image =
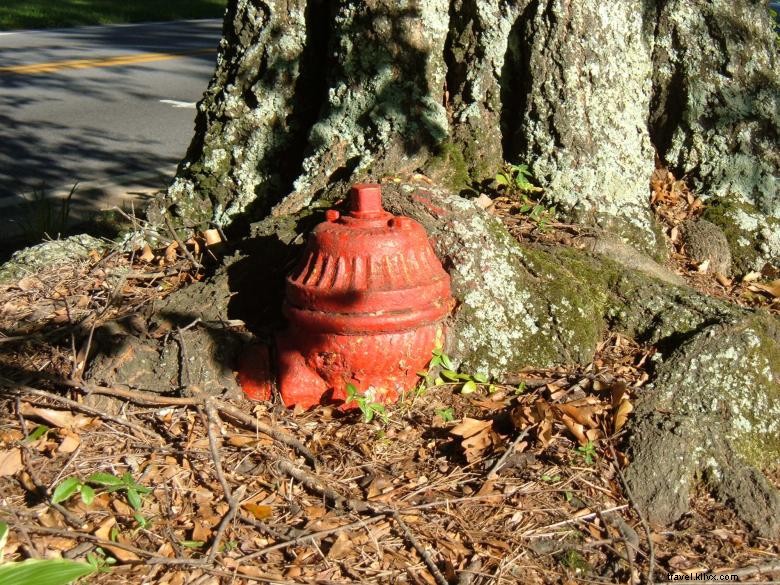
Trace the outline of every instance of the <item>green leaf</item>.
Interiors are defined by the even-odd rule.
[[[442,353],[442,348],[437,347],[432,350],[432,355],[436,356],[440,356]]]
[[[477,373],[473,375],[473,379],[477,382],[481,384],[487,384],[489,380],[488,376],[482,373]]]
[[[452,370],[448,369],[444,369],[439,372],[442,377],[451,381],[457,381],[459,378],[459,374],[456,372]]]
[[[142,506],[142,501],[141,497],[136,489],[132,488],[127,488],[127,498],[130,505],[136,510],[140,510]]]
[[[30,433],[25,441],[27,443],[31,443],[39,439],[47,433],[50,429],[45,425],[39,425],[32,431],[34,432]]]
[[[112,474],[98,472],[91,475],[85,480],[85,484],[86,483],[96,484],[102,486],[119,486],[123,485],[123,481],[118,477]]]
[[[477,386],[475,382],[472,380],[470,380],[465,383],[461,389],[461,394],[468,394],[473,393],[477,390]]]
[[[9,532],[7,523],[0,521],[0,564],[3,559],[3,551],[6,544]]]
[[[180,545],[186,548],[198,548],[202,547],[205,543],[204,541],[190,540],[183,540],[185,541],[180,541]]]
[[[440,357],[441,357],[441,364],[445,369],[450,370],[455,370],[455,369],[448,355],[443,353],[442,353]]]
[[[441,355],[436,355],[435,357],[431,359],[429,366],[430,367],[432,368],[441,365],[442,361]]]
[[[0,584],[5,585],[65,585],[81,577],[95,572],[95,567],[85,563],[62,559],[29,559],[22,562],[0,564]]]
[[[500,173],[495,176],[495,180],[498,185],[508,186],[509,185],[509,181],[506,175],[502,173]]]
[[[81,487],[82,483],[80,479],[75,476],[71,476],[60,483],[57,487],[52,495],[51,501],[55,504],[65,501],[69,498]]]
[[[81,488],[80,493],[82,502],[86,505],[90,506],[94,500],[95,496],[95,492],[93,488],[88,485],[84,484]]]
[[[141,514],[139,513],[135,513],[134,512],[133,517],[139,525],[140,527],[145,529],[146,528],[150,525],[150,521]]]
[[[436,414],[445,422],[451,422],[454,418],[454,411],[452,407],[437,409]]]

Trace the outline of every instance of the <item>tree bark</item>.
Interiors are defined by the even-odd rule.
[[[198,109],[195,137],[175,179],[151,217],[170,209],[182,224],[197,227],[295,212],[322,195],[332,199],[342,195],[351,182],[421,171],[458,191],[477,191],[506,161],[528,163],[547,200],[571,217],[608,228],[631,244],[658,257],[664,252],[648,203],[648,183],[655,158],[698,181],[703,197],[735,195],[762,215],[780,217],[777,189],[780,76],[770,15],[760,0],[725,1],[637,0],[601,4],[578,0],[369,0],[232,0],[229,6],[215,75]],[[778,260],[780,240],[764,233],[761,260]]]

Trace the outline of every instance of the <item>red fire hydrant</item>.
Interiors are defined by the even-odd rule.
[[[343,217],[337,210],[327,210],[326,221],[314,228],[299,264],[287,278],[283,310],[290,327],[276,337],[278,360],[278,385],[283,402],[288,406],[297,405],[308,407],[324,401],[346,401],[348,383],[372,401],[385,403],[396,401],[401,392],[415,387],[418,372],[430,362],[432,349],[444,343],[444,320],[454,305],[450,290],[450,279],[433,251],[423,227],[411,218],[393,215],[383,210],[380,186],[376,184],[357,184],[351,191],[350,212]],[[252,376],[243,375],[241,379],[245,392],[252,397]]]

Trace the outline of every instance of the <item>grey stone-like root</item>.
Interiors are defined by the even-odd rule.
[[[780,495],[757,470],[779,465],[780,457],[780,325],[771,315],[758,313],[701,328],[661,362],[654,383],[641,396],[629,426],[632,461],[626,474],[636,500],[652,521],[669,525],[687,511],[694,483],[704,480],[720,500],[731,506],[746,523],[763,536],[774,539],[780,536]]]

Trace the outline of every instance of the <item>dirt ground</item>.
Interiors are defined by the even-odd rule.
[[[672,527],[649,526],[634,505],[623,480],[622,432],[636,395],[649,380],[648,368],[655,350],[611,331],[603,338],[594,361],[585,367],[522,371],[494,383],[463,387],[465,380],[429,379],[386,410],[323,407],[304,412],[285,409],[276,402],[255,403],[234,395],[212,396],[185,385],[177,397],[84,382],[95,327],[132,315],[181,287],[204,278],[189,257],[205,252],[202,243],[192,243],[186,256],[178,245],[127,254],[99,253],[79,264],[56,267],[0,288],[0,519],[12,527],[4,559],[63,557],[91,561],[100,570],[87,580],[92,583],[210,584],[215,583],[613,583],[666,582],[669,575],[736,574],[743,583],[780,580],[780,543],[754,537],[732,512],[703,492],[696,494],[691,511]],[[689,258],[675,228],[698,213],[697,199],[667,174],[658,174],[654,192],[660,218],[664,219],[672,253],[669,267],[699,290],[744,305],[779,310],[776,275],[767,272],[736,281]],[[520,239],[569,244],[579,227],[551,222],[542,228],[507,197],[498,197],[490,206]],[[87,395],[110,397],[116,407],[104,413],[87,406]],[[244,323],[226,320],[224,327],[246,335]]]

